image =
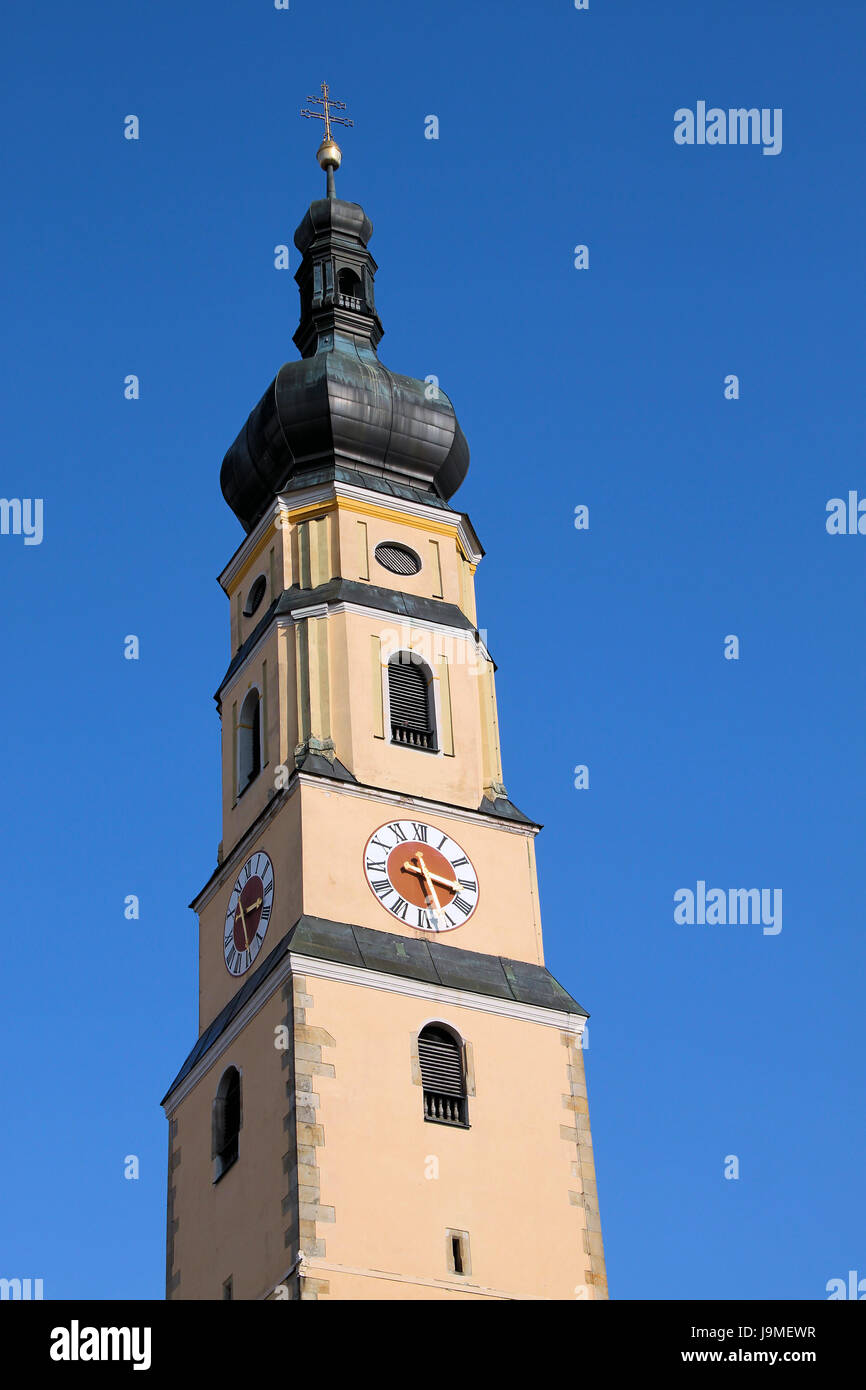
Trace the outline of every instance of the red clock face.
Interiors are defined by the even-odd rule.
[[[479,895],[477,874],[462,848],[443,831],[425,823],[398,820],[381,827],[370,837],[365,848],[364,863],[368,884],[384,908],[406,925],[426,931],[447,931],[463,925],[475,910]]]
[[[258,875],[252,875],[247,881],[242,889],[236,905],[233,920],[233,941],[238,952],[246,951],[256,934],[261,917],[264,904],[264,888],[262,880]]]
[[[272,908],[274,889],[274,875],[272,863],[266,854],[259,852],[252,856],[242,868],[231,894],[226,915],[224,937],[224,953],[227,970],[234,976],[242,975],[254,961],[264,941]]]

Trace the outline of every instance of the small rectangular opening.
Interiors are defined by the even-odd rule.
[[[464,1272],[463,1266],[462,1243],[459,1237],[453,1235],[451,1239],[453,1268],[455,1273],[460,1274]]]

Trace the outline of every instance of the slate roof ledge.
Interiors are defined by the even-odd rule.
[[[485,996],[589,1018],[588,1014],[543,965],[447,946],[434,940],[412,938],[303,914],[199,1037],[164,1097],[164,1102],[220,1037],[288,952]]]

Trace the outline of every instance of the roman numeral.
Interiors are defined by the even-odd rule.
[[[452,867],[455,868],[459,866],[467,865],[469,861],[465,856],[452,860]]]
[[[397,842],[406,842],[408,837],[403,831],[399,823],[392,823],[389,827]]]
[[[388,879],[372,880],[371,885],[375,893],[381,897],[395,892],[391,884]]]
[[[438,847],[438,850],[441,851],[443,846],[449,840],[447,834],[443,834],[442,839]]]
[[[227,965],[230,973],[234,973],[234,965],[237,954],[236,950],[232,947],[227,958]]]
[[[413,828],[415,833],[415,837],[419,842],[427,843],[428,837],[428,829],[426,825],[413,822]]]
[[[385,872],[385,860],[375,861],[368,859],[366,861],[366,868],[372,872]]]
[[[388,850],[394,847],[393,846],[389,846],[380,841],[379,839],[374,836],[371,843],[376,845],[384,850]]]
[[[477,891],[477,886],[476,881],[459,878],[458,881],[462,887],[468,891],[473,892]]]
[[[472,910],[472,905],[460,896],[458,895],[452,902],[450,906],[459,911],[465,916]]]
[[[397,904],[390,909],[394,915],[398,916],[404,921],[406,920],[406,916],[409,904],[408,902],[400,897]]]
[[[249,880],[252,871],[250,861],[244,867],[243,872],[245,876],[245,882]]]
[[[271,905],[267,905],[262,908],[261,917],[263,921],[267,922],[269,918],[271,910]]]

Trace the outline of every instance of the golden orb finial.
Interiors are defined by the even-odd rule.
[[[327,171],[329,169],[335,170],[340,166],[342,155],[340,148],[332,138],[325,136],[317,152],[317,159],[322,169]]]

